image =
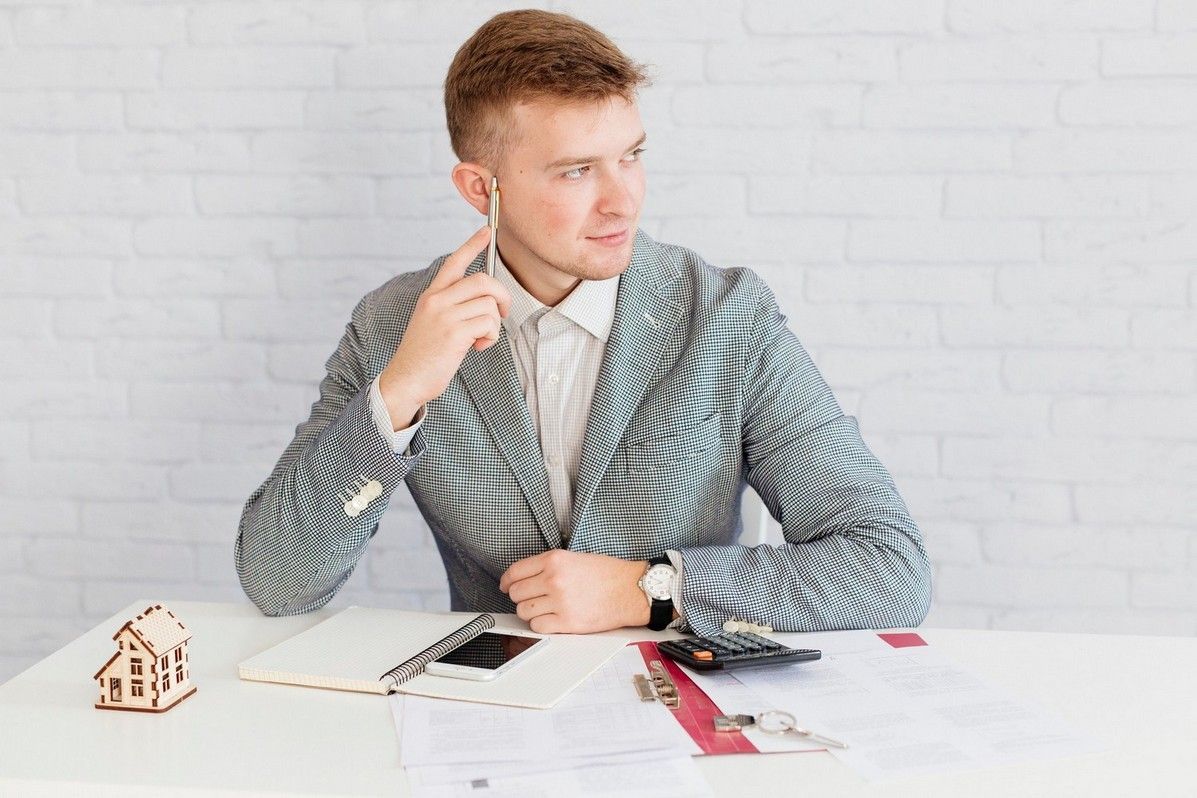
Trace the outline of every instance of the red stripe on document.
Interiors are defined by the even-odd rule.
[[[677,663],[661,655],[653,641],[641,641],[636,643],[647,667],[652,660],[660,660],[673,680],[681,700],[680,709],[670,711],[680,724],[705,754],[761,753],[741,732],[714,732],[713,720],[714,716],[725,714],[687,674]]]
[[[900,648],[922,646],[928,645],[924,639],[916,633],[911,632],[909,633],[877,633],[879,637],[890,645],[895,648]]]

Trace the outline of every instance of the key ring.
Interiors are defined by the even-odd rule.
[[[770,710],[759,713],[755,720],[757,727],[765,733],[776,735],[783,735],[788,733],[797,726],[796,719],[793,714],[779,710]]]
[[[792,733],[805,738],[811,741],[846,749],[848,745],[840,741],[813,732],[797,725],[795,716],[788,712],[777,710],[770,710],[759,713],[755,720],[755,724],[762,732],[773,735],[783,735]]]

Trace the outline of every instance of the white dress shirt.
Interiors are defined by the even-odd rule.
[[[512,299],[508,315],[502,322],[512,349],[513,358],[532,421],[539,438],[555,512],[563,541],[569,541],[574,487],[593,396],[615,312],[620,276],[600,281],[582,281],[556,307],[547,307],[523,288],[500,259],[496,258],[495,278],[507,289]],[[425,416],[422,408],[411,426],[395,431],[379,387],[379,377],[371,383],[370,405],[376,425],[396,453],[405,452]],[[666,552],[678,575],[673,595],[674,606],[681,612],[682,560],[679,551]]]

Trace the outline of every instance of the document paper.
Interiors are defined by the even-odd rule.
[[[1050,713],[993,688],[926,645],[917,635],[908,635],[919,643],[896,648],[874,633],[867,642],[858,632],[840,642],[838,633],[806,635],[770,635],[780,642],[796,647],[821,648],[824,658],[795,667],[747,670],[736,673],[735,678],[775,708],[792,712],[800,725],[850,744],[847,750],[828,748],[829,752],[867,778],[881,780],[901,776],[993,766],[1029,759],[1091,752],[1103,748],[1097,741],[1079,734]]]
[[[643,659],[635,647],[626,647],[552,709],[544,710],[455,702],[407,695],[389,697],[400,740],[400,757],[415,796],[423,798],[556,794],[600,797],[608,795],[639,795],[637,784],[645,787],[645,795],[658,796],[661,779],[667,772],[672,794],[687,796],[710,796],[709,788],[690,757],[700,750],[660,702],[640,702],[634,689],[632,675],[646,672]]]

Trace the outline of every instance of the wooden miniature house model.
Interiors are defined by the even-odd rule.
[[[190,669],[187,648],[191,633],[177,617],[161,604],[155,604],[124,624],[112,638],[118,643],[118,650],[94,676],[99,686],[99,699],[95,708],[151,712],[164,712],[196,692],[196,688],[190,681]]]

